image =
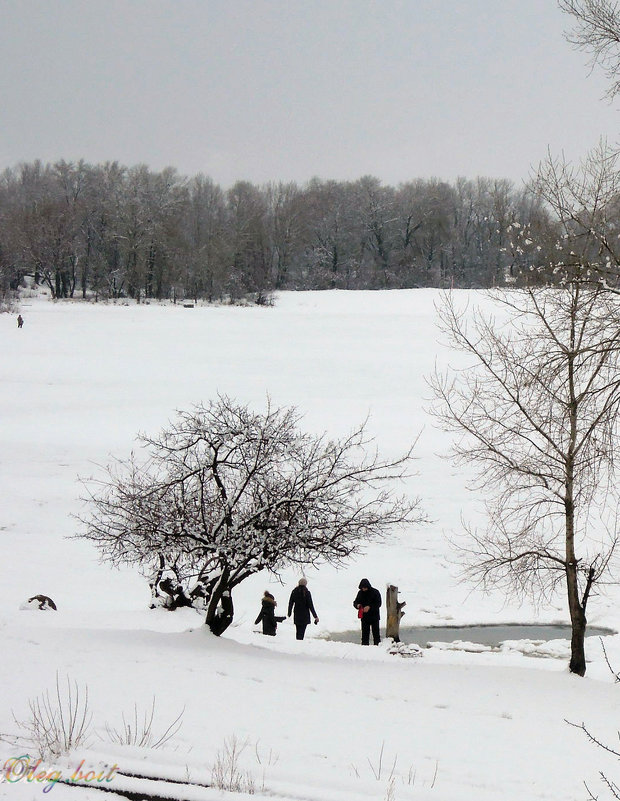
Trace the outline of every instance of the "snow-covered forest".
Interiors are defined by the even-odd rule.
[[[281,182],[258,186],[244,180],[225,190],[205,175],[185,179],[172,168],[156,173],[143,165],[129,168],[114,162],[101,165],[62,162],[46,165],[36,162],[5,170],[0,177],[0,288],[16,290],[26,275],[47,286],[53,297],[164,299],[237,300],[248,296],[263,303],[274,289],[370,289],[437,286],[482,287],[504,283],[509,262],[505,252],[509,224],[532,225],[546,248],[553,226],[534,195],[506,180],[460,179],[453,183],[432,179],[404,182],[395,189],[370,176],[349,182],[313,180],[304,185]]]

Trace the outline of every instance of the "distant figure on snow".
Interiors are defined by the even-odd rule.
[[[307,588],[307,579],[301,578],[298,583],[298,585],[292,592],[289,600],[288,609],[288,618],[294,610],[293,620],[296,628],[296,640],[304,640],[305,630],[310,621],[311,612],[314,617],[314,623],[317,624],[319,620],[313,604],[311,593]]]
[[[358,610],[358,616],[361,622],[361,645],[369,645],[370,631],[372,628],[373,639],[374,645],[378,645],[380,641],[380,629],[379,625],[380,617],[380,609],[382,602],[381,595],[379,591],[371,585],[368,579],[364,578],[360,581],[358,593],[352,605]]]
[[[284,621],[286,618],[283,616],[275,616],[275,609],[277,604],[273,595],[269,592],[265,590],[261,604],[261,610],[255,621],[256,626],[262,620],[262,632],[264,635],[275,636],[277,631],[277,623]]]
[[[18,328],[22,328],[24,323],[24,321],[20,313],[17,318],[17,322]]]

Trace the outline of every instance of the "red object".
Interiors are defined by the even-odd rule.
[[[364,608],[360,606],[358,609],[358,618],[362,618],[364,613],[363,609]]]

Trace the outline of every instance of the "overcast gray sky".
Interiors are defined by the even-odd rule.
[[[227,187],[239,178],[261,183],[268,180],[353,179],[369,173],[392,185],[415,177],[504,176],[519,182],[550,148],[576,160],[603,135],[616,143],[620,126],[618,108],[601,99],[607,85],[599,72],[589,74],[586,55],[573,50],[562,35],[570,20],[557,9],[555,0],[181,0],[0,0],[0,168],[39,158],[149,164],[155,170],[171,164],[187,175],[203,172]]]

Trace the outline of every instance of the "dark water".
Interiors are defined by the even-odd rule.
[[[423,647],[430,642],[451,642],[459,640],[492,646],[496,646],[507,640],[538,640],[547,641],[557,639],[570,639],[571,629],[569,625],[537,625],[502,624],[494,625],[424,627],[400,626],[401,641],[408,643],[415,643]],[[359,643],[361,638],[359,629],[341,632],[331,633],[329,639],[333,641]],[[585,636],[603,636],[617,633],[611,629],[593,626],[588,626]],[[384,636],[384,628],[381,635]]]

